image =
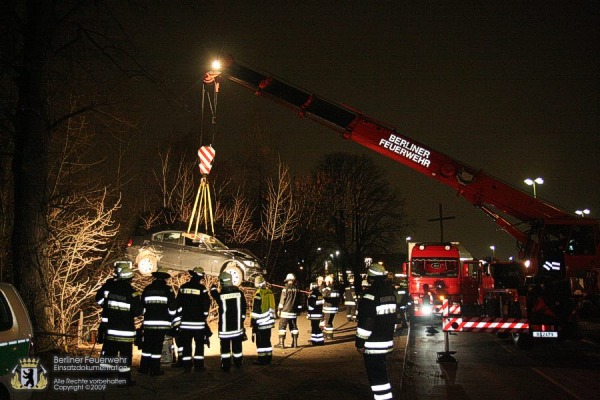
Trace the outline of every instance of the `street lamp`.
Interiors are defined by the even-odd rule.
[[[576,210],[575,213],[580,216],[583,217],[590,214],[590,210],[586,208],[582,210]]]
[[[492,251],[492,261],[496,260],[495,259],[495,253],[496,247],[493,245],[491,245],[490,248]]]
[[[534,180],[528,178],[524,180],[524,183],[530,186],[533,186],[533,196],[536,197],[537,197],[536,188],[536,184],[543,184],[544,182],[543,178],[539,177]]]

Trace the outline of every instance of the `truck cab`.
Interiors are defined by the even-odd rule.
[[[25,306],[15,287],[7,283],[0,282],[0,399],[7,399],[14,400],[27,399],[31,397],[31,390],[14,389],[12,382],[14,379],[15,369],[19,364],[20,359],[30,356],[33,333],[33,329],[32,324]]]

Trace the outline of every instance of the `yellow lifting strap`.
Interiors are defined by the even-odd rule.
[[[205,232],[208,233],[209,225],[210,222],[210,231],[212,236],[214,236],[214,221],[210,187],[205,175],[203,176],[200,183],[189,222],[187,233],[191,232],[192,225],[195,219],[194,235],[197,235],[201,219],[203,220]]]

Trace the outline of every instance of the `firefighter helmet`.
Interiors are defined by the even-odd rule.
[[[118,272],[118,279],[123,280],[129,279],[133,278],[134,273],[130,262],[126,263],[128,264],[122,266]]]
[[[152,273],[152,276],[159,279],[166,279],[170,278],[170,275],[167,270],[161,267],[159,267],[156,271]]]
[[[255,287],[262,287],[267,283],[262,275],[257,275],[254,280]]]
[[[325,283],[328,284],[332,284],[333,282],[333,276],[329,275],[327,275],[324,279]]]
[[[196,267],[192,270],[188,270],[189,274],[193,276],[197,276],[204,277],[205,275],[204,269],[201,267]]]
[[[223,271],[219,276],[219,280],[222,286],[231,286],[232,284],[232,277],[230,273]]]
[[[115,262],[114,263],[113,272],[114,276],[118,278],[119,277],[119,273],[123,267],[131,265],[129,261],[117,261]]]
[[[285,279],[286,283],[288,281],[295,281],[295,279],[296,279],[294,274],[290,273],[288,273]]]
[[[376,263],[377,264],[371,264],[368,269],[368,276],[371,277],[384,277],[386,276],[386,272],[384,267],[380,264]]]

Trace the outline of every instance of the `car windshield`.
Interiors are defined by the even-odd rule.
[[[207,243],[215,250],[224,250],[228,249],[228,246],[227,246],[220,241],[214,237],[210,236],[206,236],[202,239]]]

